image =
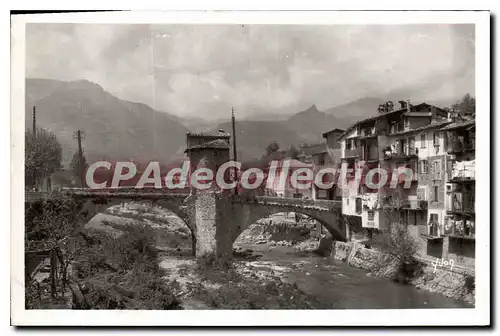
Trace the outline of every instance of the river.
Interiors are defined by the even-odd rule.
[[[302,290],[316,297],[332,309],[366,309],[443,308],[474,308],[471,304],[436,293],[420,290],[410,285],[401,285],[386,279],[372,277],[367,271],[350,266],[346,263],[327,257],[321,257],[311,253],[300,252],[290,247],[271,247],[267,244],[243,243],[236,244],[243,249],[250,249],[260,256],[257,260],[251,261],[239,260],[253,267],[260,267],[277,272],[284,281],[294,283]],[[129,223],[135,221],[130,219],[117,217],[107,214],[99,214],[87,225],[90,227],[103,229],[102,221],[106,219],[116,223]],[[182,255],[190,255],[190,242],[184,241]]]
[[[349,266],[344,262],[322,257],[309,253],[300,252],[286,247],[276,247],[271,249],[266,245],[241,245],[242,249],[250,248],[257,254],[262,255],[257,261],[252,262],[252,266],[260,266],[280,269],[287,282],[295,283],[299,288],[323,301],[328,302],[331,309],[385,309],[448,308],[474,308],[469,303],[444,296],[440,294],[417,289],[410,285],[401,285],[386,279],[377,278],[370,275],[367,271]]]

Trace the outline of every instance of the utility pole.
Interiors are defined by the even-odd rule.
[[[237,162],[237,157],[236,138],[235,117],[234,112],[234,108],[232,108],[232,123],[233,143],[233,161]],[[237,169],[238,168],[234,167],[234,178],[236,182],[237,180]],[[236,194],[238,194],[238,186],[235,187],[234,192]]]
[[[82,131],[81,130],[77,130],[76,135],[75,133],[78,144],[78,173],[80,181],[80,187],[84,187],[85,186],[84,167],[83,155],[82,142],[82,138],[84,135]]]
[[[33,145],[36,149],[36,135],[37,131],[36,126],[36,108],[37,107],[33,106],[32,120],[33,126],[32,125],[33,129],[32,131],[33,133]],[[33,177],[32,175],[33,183],[33,187],[36,192],[37,188],[37,176],[36,167],[33,167]]]

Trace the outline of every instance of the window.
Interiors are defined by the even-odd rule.
[[[356,213],[361,213],[362,211],[362,199],[359,197],[357,197],[355,201],[355,209]]]
[[[420,161],[421,167],[420,172],[426,174],[428,173],[429,169],[429,165],[428,160],[422,160]]]
[[[352,146],[351,140],[346,140],[346,149],[349,150],[353,147]]]
[[[374,212],[375,211],[372,210],[368,211],[368,219],[369,221],[373,221],[374,219]]]
[[[439,188],[438,186],[434,186],[434,191],[433,200],[434,202],[438,202],[439,198],[438,195],[439,197]]]
[[[434,146],[439,146],[439,136],[438,132],[434,132],[433,137],[433,142]]]
[[[429,234],[433,236],[438,236],[439,232],[438,225],[439,227],[439,218],[438,214],[431,214],[430,217],[430,221]]]
[[[420,200],[424,201],[427,200],[426,194],[426,190],[425,187],[421,187],[417,189],[417,199]]]
[[[426,134],[421,134],[421,141],[420,148],[426,148]]]
[[[440,161],[437,160],[433,162],[434,166],[433,168],[434,170],[434,174],[439,175],[440,173]]]

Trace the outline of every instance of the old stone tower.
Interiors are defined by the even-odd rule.
[[[219,258],[230,258],[230,252],[232,251],[231,228],[231,222],[230,218],[224,218],[229,211],[225,208],[230,206],[229,193],[220,190],[215,182],[215,177],[218,169],[221,165],[230,160],[230,134],[220,130],[216,133],[187,133],[187,143],[186,152],[190,160],[191,170],[191,175],[195,170],[206,169],[211,171],[213,175],[213,180],[210,188],[204,189],[195,188],[191,184],[191,194],[194,203],[193,206],[197,234],[196,249],[196,256],[201,257],[208,255],[213,255]]]

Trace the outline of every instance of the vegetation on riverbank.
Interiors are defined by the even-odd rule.
[[[199,260],[193,270],[198,281],[189,283],[190,292],[187,297],[203,302],[208,308],[219,309],[314,309],[329,308],[326,303],[298,288],[296,284],[287,283],[278,275],[274,274],[272,268],[255,267],[243,261],[228,263],[212,256],[208,256]]]

